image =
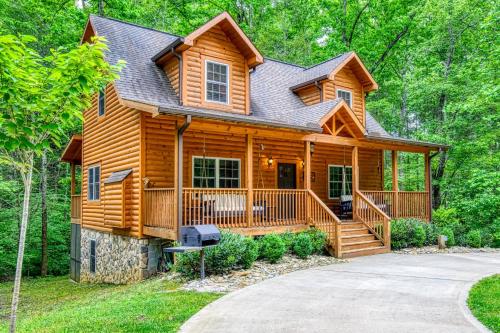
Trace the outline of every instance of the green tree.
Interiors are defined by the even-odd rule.
[[[11,332],[15,332],[16,312],[18,303],[26,233],[29,215],[31,190],[35,156],[39,155],[52,144],[59,145],[65,129],[77,119],[81,119],[81,111],[90,106],[90,99],[93,94],[117,77],[121,64],[109,65],[104,58],[105,45],[103,40],[95,39],[93,44],[84,44],[75,49],[65,52],[53,50],[49,56],[43,58],[25,44],[36,40],[32,37],[25,36],[20,38],[12,35],[0,36],[0,108],[2,115],[0,119],[0,162],[14,167],[20,173],[24,187],[23,205],[16,270],[15,282],[12,301]]]

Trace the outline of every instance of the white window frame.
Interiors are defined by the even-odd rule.
[[[336,97],[339,98],[339,92],[347,93],[351,96],[348,104],[346,100],[346,102],[352,110],[353,98],[353,92],[350,90],[343,88],[337,88],[336,91]],[[345,99],[344,100],[345,102]]]
[[[342,193],[346,193],[346,183],[347,185],[346,178],[346,174],[345,170],[349,168],[351,169],[351,176],[352,174],[352,166],[337,165],[333,164],[329,164],[328,167],[328,175],[327,184],[328,198],[331,199],[337,199],[341,197],[334,197],[330,195],[331,191],[331,183],[330,178],[331,168],[334,167],[341,168],[342,170]],[[352,184],[351,186],[351,194],[352,192]]]
[[[229,64],[216,61],[210,59],[206,59],[205,62],[205,84],[204,88],[205,102],[211,103],[215,103],[225,105],[229,105],[230,95],[230,68]],[[211,63],[221,65],[226,67],[226,93],[227,99],[226,97],[226,102],[216,101],[212,100],[208,100],[207,96],[208,84],[208,63]],[[221,82],[217,82],[213,82],[217,84],[222,84]]]
[[[205,158],[206,160],[210,159],[211,160],[215,160],[215,188],[220,188],[219,182],[220,178],[220,161],[223,160],[237,161],[238,163],[238,168],[239,172],[238,179],[238,185],[237,189],[241,187],[241,172],[242,174],[241,165],[241,159],[237,158],[212,157],[194,156],[192,156],[192,178],[191,176],[192,184],[191,182],[192,187],[194,187],[195,171],[195,162],[194,164],[195,159],[201,159]]]
[[[92,202],[96,202],[100,201],[101,195],[100,196],[101,188],[101,178],[102,172],[101,165],[99,164],[92,164],[94,165],[90,165],[87,169],[87,200]],[[89,190],[91,185],[90,182],[90,171],[98,167],[99,169],[99,183],[95,182],[95,171],[93,171],[93,179],[94,181],[92,185],[93,187],[93,196],[91,199],[90,194],[90,190]],[[98,191],[96,192],[96,188],[96,184],[98,184]],[[96,193],[97,193],[98,194],[96,199]]]

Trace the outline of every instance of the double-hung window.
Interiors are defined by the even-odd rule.
[[[99,165],[95,165],[88,168],[88,187],[87,192],[88,200],[92,201],[96,201],[100,199],[100,167]]]
[[[352,195],[352,166],[348,166],[328,165],[328,195],[329,199],[339,198],[342,195]]]
[[[337,98],[343,98],[350,108],[352,108],[352,95],[351,91],[341,89],[337,89]]]
[[[103,116],[105,113],[105,94],[103,90],[100,90],[98,96],[98,116]]]
[[[205,157],[193,157],[193,187],[202,188],[240,188],[240,160],[238,159],[217,158]]]
[[[205,97],[206,101],[211,102],[215,102],[219,103],[228,104],[229,65],[211,61],[206,61],[206,66],[205,70],[206,74],[206,80],[205,84],[206,88]]]

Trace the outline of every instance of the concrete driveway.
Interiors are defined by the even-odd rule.
[[[207,306],[183,325],[180,331],[184,333],[207,332],[343,332],[476,332],[487,331],[469,312],[465,303],[469,288],[482,277],[500,272],[500,253],[406,255],[388,254],[357,258],[348,263],[328,266],[296,272],[265,281],[232,293]]]

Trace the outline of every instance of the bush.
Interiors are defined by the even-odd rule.
[[[439,228],[433,223],[423,223],[422,226],[423,227],[425,231],[426,237],[424,244],[425,245],[436,245],[439,234]]]
[[[446,228],[442,228],[440,234],[445,236],[448,238],[447,243],[446,241],[447,246],[453,246],[456,244],[453,230],[451,228],[445,227]]]
[[[288,252],[291,250],[294,240],[295,234],[289,231],[286,232],[279,235],[282,240],[284,243],[286,248],[286,252]]]
[[[419,224],[415,224],[415,235],[412,244],[418,247],[422,247],[424,244],[426,240],[426,233],[423,226],[422,227],[422,223],[417,223]]]
[[[481,247],[481,234],[480,230],[470,230],[466,235],[466,245],[474,248],[478,248]]]
[[[241,259],[241,263],[243,267],[243,268],[248,269],[251,267],[258,257],[259,255],[259,247],[257,242],[252,238],[249,237],[244,239],[244,242],[245,248],[242,254]]]
[[[306,233],[300,233],[294,238],[293,247],[293,251],[299,258],[304,259],[305,259],[312,254],[314,249],[313,246],[310,236]]]
[[[251,267],[257,256],[258,252],[258,247],[256,243],[253,239],[245,237],[241,235],[230,233],[226,231],[221,231],[221,239],[218,245],[205,249],[205,270],[207,274],[219,274],[224,273],[233,269],[237,269],[242,267],[247,268]],[[191,252],[176,255],[176,262],[175,267],[177,271],[184,275],[192,277],[198,274],[200,267],[200,252]]]
[[[281,237],[276,234],[269,234],[262,237],[259,241],[259,257],[267,260],[271,263],[276,263],[282,258],[286,251],[286,246],[284,242]]]
[[[438,208],[433,212],[432,216],[432,220],[435,225],[441,228],[448,227],[452,229],[452,230],[455,229],[460,222],[458,218],[458,214],[456,209],[454,208]]]
[[[312,243],[313,250],[312,254],[322,254],[324,251],[326,247],[327,243],[327,234],[324,232],[320,230],[315,228],[311,228],[305,232],[310,238]]]

